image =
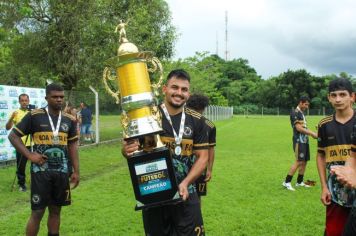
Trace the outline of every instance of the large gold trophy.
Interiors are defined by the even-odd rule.
[[[179,196],[177,184],[173,168],[172,161],[169,150],[162,143],[159,137],[159,133],[162,132],[161,123],[161,116],[157,106],[156,96],[162,83],[163,71],[160,61],[150,52],[139,52],[138,48],[132,43],[127,40],[125,26],[128,24],[120,21],[114,32],[119,32],[119,46],[117,56],[106,61],[107,66],[104,70],[103,75],[103,80],[106,90],[115,98],[117,103],[120,103],[123,111],[121,118],[121,124],[123,128],[123,138],[127,140],[137,138],[140,142],[140,146],[139,151],[135,152],[133,157],[127,159],[134,191],[137,203],[136,210],[149,207],[153,207],[174,202],[181,200]],[[158,73],[159,79],[156,84],[151,84],[149,73]],[[111,81],[116,81],[119,89],[115,92],[111,90],[108,83]]]

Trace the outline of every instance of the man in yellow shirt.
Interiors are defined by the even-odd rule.
[[[9,130],[14,126],[12,125],[17,125],[27,113],[28,111],[29,100],[29,96],[26,94],[20,94],[19,97],[20,108],[18,110],[14,111],[6,124],[6,129]],[[25,182],[25,178],[26,178],[25,174],[26,170],[27,158],[23,157],[19,152],[16,152],[16,156],[17,166],[16,174],[18,179],[19,190],[24,192],[27,190]],[[31,139],[29,134],[28,136],[26,136],[22,137],[22,141],[29,150],[31,146]]]

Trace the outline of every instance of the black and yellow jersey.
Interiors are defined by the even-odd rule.
[[[186,177],[194,163],[193,152],[194,150],[209,149],[209,143],[207,133],[207,127],[203,118],[201,114],[189,108],[185,107],[184,109],[186,116],[184,127],[184,131],[182,141],[180,145],[182,149],[181,155],[177,155],[174,153],[175,143],[174,134],[171,126],[160,106],[159,106],[162,116],[162,124],[163,132],[160,136],[162,141],[171,151],[173,159],[173,163],[178,184]],[[179,113],[170,117],[172,121],[175,131],[178,135],[182,114],[183,113]],[[193,185],[189,185],[189,192],[195,192]]]
[[[322,154],[325,157],[327,173],[327,181],[329,190],[331,193],[333,201],[338,204],[349,208],[352,204],[352,194],[349,189],[346,188],[341,184],[337,181],[336,176],[330,174],[330,170],[331,166],[336,165],[344,165],[347,158],[351,157],[350,156],[352,140],[352,132],[354,124],[354,117],[345,123],[344,124],[340,123],[335,119],[335,115],[331,115],[324,118],[319,122],[318,127],[318,152]]]
[[[207,133],[208,137],[209,147],[215,147],[216,145],[216,128],[213,122],[212,122],[208,119],[205,117],[204,116],[205,120],[205,124],[207,127]]]
[[[296,129],[296,124],[301,124],[306,130],[307,128],[307,124],[306,119],[302,111],[298,107],[292,111],[290,115],[290,119],[291,125],[293,129],[293,143],[307,143],[309,142],[308,135],[300,132]]]
[[[34,163],[31,164],[31,172],[46,171],[59,171],[64,173],[68,173],[68,155],[67,144],[78,140],[75,118],[66,113],[62,112],[61,121],[59,129],[59,143],[54,145],[53,138],[53,133],[46,110],[42,108],[43,109],[36,109],[25,115],[21,122],[16,125],[13,130],[15,134],[21,137],[25,135],[31,134],[33,138],[33,151],[47,156],[48,160],[42,165],[38,165]],[[51,116],[55,128],[58,120],[58,116]]]

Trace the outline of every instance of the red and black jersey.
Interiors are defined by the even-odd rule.
[[[344,206],[348,207],[352,205],[352,194],[349,189],[345,187],[337,181],[336,176],[330,174],[330,170],[331,166],[336,165],[344,165],[346,160],[350,155],[352,139],[352,134],[354,123],[354,117],[345,123],[344,124],[340,123],[335,119],[335,115],[331,115],[324,118],[319,122],[318,127],[318,152],[322,154],[325,158],[326,163],[328,188],[331,193],[333,201],[338,204]]]
[[[31,168],[32,172],[45,171],[59,171],[64,173],[68,173],[68,155],[67,144],[78,140],[76,129],[76,122],[74,117],[66,113],[62,112],[61,121],[58,134],[59,138],[59,143],[54,145],[53,138],[53,133],[46,110],[42,108],[33,110],[24,117],[19,124],[16,125],[13,130],[16,135],[20,136],[31,134],[34,144],[33,148],[35,152],[46,155],[49,159],[42,166],[32,163]],[[51,116],[55,128],[58,120],[58,116]]]

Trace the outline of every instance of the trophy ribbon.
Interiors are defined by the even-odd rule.
[[[47,113],[49,120],[50,125],[52,130],[53,136],[53,143],[54,145],[58,145],[59,143],[59,138],[58,133],[59,135],[59,129],[61,121],[61,111],[60,111],[56,127],[55,129],[54,126],[51,116],[49,114],[48,107],[45,108],[45,109]]]
[[[161,106],[166,118],[170,124],[172,128],[175,140],[175,147],[174,151],[177,156],[181,155],[181,152],[182,150],[180,146],[182,139],[184,131],[185,115],[184,108],[183,108],[180,125],[179,131],[179,135],[177,135],[173,126],[173,124],[169,114],[164,103]]]

